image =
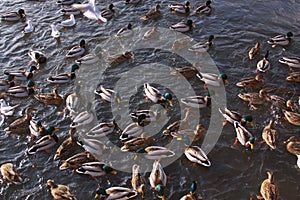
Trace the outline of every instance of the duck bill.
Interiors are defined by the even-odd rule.
[[[192,27],[195,28],[195,23],[192,23]]]
[[[254,144],[250,144],[250,149],[253,150],[254,150]]]
[[[36,85],[32,86],[35,88],[33,89],[38,89],[38,86]]]
[[[250,126],[253,127],[254,127],[254,122],[250,122]]]
[[[118,172],[114,170],[110,172],[112,173],[110,174],[116,175],[117,173]]]
[[[57,132],[61,130],[59,128],[55,128],[54,131],[55,132]]]
[[[100,195],[99,194],[95,194],[95,199],[99,198]]]
[[[227,86],[229,83],[229,82],[226,78],[225,83]]]
[[[162,198],[160,199],[165,200],[165,196],[164,195],[160,197]]]
[[[121,101],[121,100],[118,96],[116,99],[116,101],[119,105]]]
[[[174,103],[173,100],[169,100],[169,103],[171,107],[175,104]]]

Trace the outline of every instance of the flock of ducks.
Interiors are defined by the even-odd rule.
[[[33,95],[35,99],[44,104],[59,107],[65,103],[64,113],[72,120],[69,132],[70,137],[63,141],[57,149],[54,156],[54,160],[61,160],[60,170],[70,169],[77,174],[88,175],[96,180],[100,177],[109,174],[116,175],[117,173],[111,166],[97,159],[98,155],[108,147],[100,140],[105,136],[115,133],[117,128],[116,124],[117,118],[109,122],[102,122],[91,128],[87,129],[84,127],[96,120],[92,112],[93,103],[88,103],[85,110],[82,110],[78,96],[80,88],[75,88],[75,91],[64,99],[54,86],[52,93],[36,93],[37,87],[33,80],[34,74],[39,72],[41,68],[47,61],[47,57],[42,52],[31,50],[28,54],[31,60],[29,71],[15,70],[7,70],[3,73],[7,76],[7,80],[0,80],[0,90],[7,96],[21,98]],[[146,159],[154,160],[149,179],[150,186],[159,198],[165,199],[164,191],[167,186],[167,176],[160,162],[161,159],[171,157],[175,155],[173,151],[164,147],[153,145],[154,140],[144,132],[143,127],[159,118],[160,111],[144,110],[139,110],[130,114],[133,122],[120,132],[120,139],[123,145],[121,151],[130,151],[138,153],[144,153]],[[263,74],[272,68],[268,59],[269,51],[266,51],[264,58],[257,62],[256,71],[260,73],[254,77],[241,80],[235,85],[244,89],[237,97],[249,103],[250,108],[257,110],[256,106],[271,102],[274,107],[278,108],[288,122],[296,126],[300,126],[300,96],[298,102],[292,99],[288,100],[271,93],[276,89],[265,89]],[[190,129],[180,130],[180,125],[187,122],[193,108],[199,109],[211,106],[211,95],[203,96],[193,96],[182,98],[181,102],[187,106],[187,111],[184,119],[172,123],[163,131],[163,135],[182,141],[187,145],[184,151],[186,158],[195,164],[207,167],[211,167],[211,162],[203,150],[198,145],[190,145],[190,140],[199,141],[206,130],[200,123],[194,130]],[[6,133],[15,134],[30,133],[32,145],[25,151],[29,155],[44,151],[51,153],[53,147],[57,145],[60,140],[56,134],[59,130],[55,127],[44,125],[41,120],[33,117],[36,109],[27,106],[23,117],[16,119],[5,128]],[[91,0],[84,4],[79,4],[72,0],[61,0],[56,2],[63,6],[61,11],[66,15],[70,15],[70,19],[61,22],[62,27],[73,27],[76,23],[74,16],[81,13],[89,19],[96,20],[99,24],[104,23],[114,17],[114,7],[112,3],[107,9],[100,12],[95,5],[95,1]],[[97,188],[94,198],[109,199],[131,199],[140,194],[143,199],[146,195],[147,181],[140,171],[140,166],[134,164],[132,168],[132,189],[118,186],[107,188]],[[50,76],[45,80],[56,85],[69,83],[76,78],[76,71],[83,65],[93,64],[100,60],[100,50],[96,50],[94,54],[86,54],[86,40],[81,40],[79,44],[67,51],[66,58],[76,59],[71,68],[71,72]],[[239,143],[249,150],[253,150],[255,145],[255,138],[247,129],[247,124],[253,125],[253,117],[249,115],[243,115],[227,108],[219,108],[220,112],[225,119],[223,124],[232,123],[236,133],[236,139],[235,144]],[[195,66],[191,66],[178,68],[172,72],[173,76],[180,74],[189,79],[196,76],[205,86],[220,87],[228,83],[228,78],[226,74],[203,73],[198,71],[196,62]],[[174,106],[172,93],[163,93],[149,83],[144,83],[144,96],[148,101],[159,105],[160,109],[167,111]],[[267,173],[269,178],[262,182],[259,199],[278,199],[278,188],[275,183],[272,171]],[[68,186],[57,184],[52,180],[48,180],[47,184],[54,199],[76,199]],[[276,149],[278,142],[278,133],[274,127],[275,119],[271,119],[262,132],[262,140],[272,149]],[[2,181],[19,184],[23,181],[14,164],[5,162],[1,167]],[[300,68],[300,58],[285,56],[280,58],[279,62],[288,65],[293,72],[287,77],[288,81],[300,82],[300,72],[295,72],[294,69]],[[104,102],[110,103],[115,102],[120,103],[121,99],[117,92],[102,85],[93,92]],[[285,141],[287,150],[298,158],[297,164],[300,168],[300,144],[294,135]],[[267,42],[273,47],[288,45],[293,37],[293,33],[289,32],[285,35],[279,35],[272,38]],[[189,15],[191,8],[190,2],[169,4],[170,13]],[[24,9],[18,11],[1,14],[1,21],[18,21],[27,19]],[[13,117],[15,108],[20,105],[12,106],[6,103],[5,99],[1,99],[1,124],[3,124],[6,117]],[[133,57],[133,52],[127,52],[123,54],[111,56],[108,61],[111,66],[117,66],[127,61]],[[190,19],[180,22],[169,27],[172,31],[185,32],[194,29],[194,22]],[[207,41],[201,42],[192,46],[187,50],[199,52],[207,51],[212,44],[214,36],[210,35]],[[197,193],[197,183],[193,181],[188,193],[179,199],[184,200],[194,200],[203,199]],[[157,4],[153,9],[141,16],[141,20],[155,20],[161,16],[160,10],[161,6]],[[205,4],[198,6],[192,13],[209,15],[212,10],[211,6],[212,2],[208,0]],[[261,56],[260,43],[256,44],[248,53],[250,60],[256,60]],[[132,34],[132,24],[128,25],[117,32],[116,37],[125,37]],[[57,40],[60,36],[60,32],[56,25],[51,24],[51,36]],[[23,29],[25,34],[33,32],[34,28],[30,20],[26,20],[27,26]],[[141,1],[126,0],[125,4],[137,6]],[[73,155],[80,145],[85,151]],[[27,81],[27,85],[19,85],[17,83]]]

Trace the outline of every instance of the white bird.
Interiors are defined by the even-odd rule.
[[[23,33],[26,33],[24,34],[29,33],[30,33],[34,31],[34,26],[32,25],[31,20],[27,20],[27,26],[24,28]]]
[[[101,24],[103,22],[107,22],[107,19],[103,17],[102,16],[98,9],[95,6],[95,0],[89,0],[89,3],[87,4],[72,4],[72,7],[79,9],[84,15],[85,16],[90,19],[98,20],[98,24]]]
[[[4,99],[0,99],[1,110],[0,108],[0,110],[2,115],[7,116],[13,116],[14,112],[14,109],[19,106],[19,104],[17,105],[11,106],[7,105],[7,104]]]
[[[73,14],[71,14],[69,19],[66,20],[61,22],[61,25],[65,27],[71,27],[75,25],[76,23],[75,18]]]
[[[54,38],[59,38],[61,33],[60,33],[55,24],[51,24],[50,27],[51,25],[51,31],[52,29],[51,36]]]

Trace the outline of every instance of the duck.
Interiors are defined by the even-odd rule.
[[[146,20],[157,19],[160,15],[160,8],[161,8],[160,4],[157,4],[154,9],[153,9],[149,11],[143,16],[142,15],[141,19]]]
[[[204,151],[199,147],[197,146],[190,146],[186,148],[185,149],[184,154],[191,162],[196,163],[200,165],[202,165],[206,167],[210,167],[211,165],[211,163],[208,158]]]
[[[0,91],[6,91],[8,88],[16,86],[15,85],[15,81],[14,81],[15,79],[13,75],[8,75],[7,78],[7,80],[1,79],[0,82]]]
[[[77,9],[81,11],[85,17],[86,17],[93,20],[97,20],[98,24],[106,23],[107,21],[107,19],[103,17],[97,8],[96,8],[95,4],[95,0],[88,0],[90,1],[86,4],[72,4],[72,7]]]
[[[159,37],[158,27],[156,26],[146,31],[143,35],[142,40],[148,40],[155,39]]]
[[[177,51],[182,51],[182,50],[186,51],[187,48],[189,48],[187,47],[191,45],[194,40],[193,38],[187,37],[183,37],[175,40],[174,41],[172,45],[172,50]]]
[[[113,16],[115,12],[116,11],[112,8],[114,8],[114,4],[110,4],[108,8],[108,9],[101,11],[102,18],[103,17],[107,19],[111,19]]]
[[[111,187],[106,189],[102,188],[99,188],[96,190],[95,199],[99,199],[97,198],[103,199],[103,198],[112,200],[127,199],[131,199],[136,197],[137,195],[137,191],[125,187],[121,187],[115,186],[116,187]]]
[[[223,73],[219,74],[207,73],[197,73],[196,75],[201,81],[205,83],[205,85],[213,86],[215,87],[219,87],[225,84],[227,85],[229,81],[227,75]]]
[[[76,128],[85,126],[91,123],[95,118],[93,111],[93,104],[92,102],[88,102],[87,105],[86,110],[81,112],[74,118],[72,123],[70,124],[70,128]]]
[[[74,1],[76,0],[57,0],[57,2],[55,3],[62,5],[71,5],[76,2]]]
[[[47,186],[50,187],[50,192],[54,199],[58,200],[65,199],[72,200],[76,200],[76,197],[72,193],[69,187],[65,185],[59,184],[55,184],[54,181],[49,179],[48,181],[47,179]]]
[[[103,150],[107,148],[106,147],[104,143],[103,144],[104,140],[102,140],[91,138],[86,138],[82,137],[78,139],[77,144],[83,148],[85,149],[85,151],[89,152],[95,156],[97,158],[98,158],[103,155],[102,154]]]
[[[33,94],[34,94],[34,89],[38,88],[37,87],[33,81],[29,80],[26,86],[18,86],[10,87],[10,88],[6,90],[6,94],[13,97],[20,98],[27,97]]]
[[[261,185],[260,190],[261,196],[257,195],[257,199],[261,200],[265,199],[266,200],[278,200],[279,196],[279,190],[277,186],[274,181],[274,178],[273,173],[268,171],[267,173],[268,177],[268,178],[263,181]]]
[[[177,3],[169,4],[168,6],[172,12],[173,13],[185,14],[189,14],[190,10],[190,3],[191,2],[187,1],[183,4]]]
[[[2,180],[4,181],[11,182],[15,184],[19,184],[24,181],[23,180],[21,176],[17,171],[16,166],[12,163],[8,163],[1,164],[0,171],[2,175]]]
[[[194,12],[194,14],[204,14],[208,15],[211,14],[212,10],[211,6],[210,5],[212,2],[209,0],[207,1],[206,1],[205,5],[201,5],[196,8]]]
[[[129,125],[125,127],[121,134],[119,138],[121,141],[125,141],[130,139],[139,137],[143,135],[144,134],[144,130],[143,126],[140,126],[136,123],[130,123]]]
[[[20,134],[29,131],[29,124],[32,117],[31,115],[33,111],[35,111],[36,110],[30,107],[28,107],[25,109],[25,113],[24,116],[15,120],[11,123],[10,123],[8,127],[3,130],[10,133]]]
[[[51,83],[60,84],[68,83],[69,82],[76,78],[76,76],[75,71],[81,68],[76,64],[73,64],[71,68],[71,73],[69,74],[64,73],[62,74],[54,75],[47,78],[47,81]]]
[[[171,72],[171,75],[175,75],[180,74],[186,78],[189,79],[195,77],[198,72],[197,68],[193,66],[186,66],[178,68],[177,68]]]
[[[47,58],[44,53],[43,53],[39,51],[33,50],[31,50],[28,52],[28,56],[31,58],[31,62],[38,64],[45,64],[47,60]]]
[[[83,64],[84,65],[89,65],[94,64],[99,61],[101,56],[102,52],[100,47],[97,47],[94,52],[95,53],[91,53],[79,58],[75,60],[75,63],[79,65]]]
[[[188,96],[190,97],[181,98],[181,102],[187,106],[193,108],[203,108],[207,107],[211,105],[211,97],[207,96]]]
[[[59,38],[61,34],[59,30],[57,28],[55,24],[52,24],[50,25],[51,29],[51,36],[56,39],[58,39]]]
[[[194,181],[193,181],[190,187],[189,193],[181,197],[180,200],[199,200],[203,199],[196,193],[197,186],[197,183]]]
[[[243,126],[238,122],[236,121],[234,121],[234,125],[235,131],[237,135],[236,139],[234,144],[238,144],[236,143],[241,142],[239,143],[247,148],[251,147],[250,148],[252,151],[254,148],[254,143],[255,139],[251,133]]]
[[[134,5],[137,6],[140,2],[141,4],[141,0],[125,0],[124,3],[128,5]]]
[[[144,83],[144,96],[145,98],[150,100],[151,102],[156,103],[161,105],[165,108],[167,108],[166,103],[168,102],[170,106],[173,106],[173,98],[171,94],[167,92],[162,95],[160,91],[156,88],[152,86],[148,83]]]
[[[15,109],[16,108],[21,104],[19,104],[12,106],[8,105],[5,100],[6,99],[0,99],[0,113],[5,116],[8,117],[9,117],[13,116]]]
[[[115,121],[110,121],[112,122],[104,122],[100,123],[85,133],[88,137],[93,137],[97,138],[104,137],[114,132],[116,125]]]
[[[47,105],[53,105],[57,107],[60,107],[58,106],[62,105],[63,101],[64,101],[61,95],[58,93],[57,88],[53,88],[52,93],[43,93],[35,94],[34,97],[39,101]]]
[[[130,22],[127,26],[120,29],[118,31],[115,36],[118,37],[128,37],[132,35],[133,34],[132,25]]]
[[[172,31],[173,30],[180,32],[187,32],[193,29],[194,26],[195,28],[195,25],[193,21],[189,19],[190,20],[188,20],[185,22],[180,22],[169,27]]]
[[[224,126],[229,122],[232,124],[236,121],[240,123],[243,126],[245,126],[248,121],[253,128],[254,125],[253,119],[252,115],[242,115],[236,111],[230,110],[227,108],[223,109],[225,110],[223,112],[219,107],[219,112],[222,114],[225,119],[223,123],[223,127]]]
[[[22,81],[29,80],[33,78],[33,73],[35,72],[39,72],[39,69],[35,66],[30,66],[30,67],[29,71],[19,70],[11,70],[13,71],[5,70],[4,73],[6,75],[11,75],[14,79]]]
[[[135,163],[132,167],[132,178],[131,180],[132,188],[136,191],[141,194],[142,198],[145,198],[146,188],[146,181],[144,177],[140,173],[140,166],[136,164]]]
[[[259,57],[260,55],[260,43],[258,42],[256,42],[255,46],[251,48],[249,52],[248,53],[249,59],[252,60],[253,60]]]
[[[59,169],[62,170],[68,169],[75,170],[80,167],[83,163],[96,161],[96,160],[92,154],[88,152],[80,152],[82,153],[78,153],[67,159],[62,161],[63,162],[60,166]]]
[[[165,147],[157,146],[149,146],[145,148],[140,148],[135,152],[140,153],[145,153],[144,157],[147,159],[152,160],[159,160],[165,158],[173,157],[175,154],[176,153],[172,151]]]
[[[28,34],[33,32],[34,31],[34,27],[31,21],[32,20],[28,20],[26,21],[27,25],[27,27],[26,25],[22,32],[25,34]]]
[[[174,138],[177,138],[178,141],[182,140],[187,143],[186,144],[190,143],[190,141],[197,141],[201,139],[203,135],[203,132],[206,132],[207,134],[207,128],[205,128],[202,124],[198,124],[195,130],[191,129],[184,129],[180,130],[177,132],[171,132],[171,136]]]
[[[63,112],[67,111],[68,112],[67,116],[68,116],[73,120],[78,114],[79,109],[80,105],[79,97],[78,95],[80,90],[80,86],[76,86],[75,88],[75,92],[71,93],[72,94],[67,95],[66,100],[66,106]]]
[[[292,67],[293,68],[300,68],[300,58],[296,57],[284,56],[283,57],[279,59],[279,61],[280,63],[285,64],[289,66],[291,71],[293,71]]]
[[[263,59],[258,62],[257,65],[256,72],[258,71],[263,72],[263,73],[268,71],[270,68],[270,63],[268,59],[269,53],[268,49]]]
[[[278,141],[278,133],[276,129],[274,129],[274,120],[272,119],[268,122],[270,123],[266,126],[264,128],[262,132],[262,138],[264,142],[266,142],[267,145],[272,149],[276,149],[276,148]]]
[[[159,118],[160,114],[159,112],[150,110],[140,110],[130,113],[130,117],[131,117],[133,121],[137,122],[139,126],[143,126],[147,124],[148,123],[155,121]]]
[[[86,43],[84,39],[81,40],[79,45],[73,47],[69,50],[68,51],[66,55],[67,58],[74,58],[82,56],[85,53],[86,49]]]
[[[151,186],[157,193],[159,197],[163,200],[165,200],[164,192],[163,190],[165,186],[166,188],[167,181],[167,177],[163,168],[157,159],[156,161],[154,161],[151,173],[150,172],[149,181]]]
[[[294,73],[290,73],[288,77],[287,76],[286,80],[296,82],[300,82],[300,72],[292,72]]]
[[[284,144],[286,144],[286,148],[288,152],[296,156],[300,155],[300,141],[297,141],[297,140],[296,136],[291,136],[290,138],[285,141],[284,140]]]
[[[70,14],[70,15],[69,19],[67,19],[61,22],[60,25],[66,28],[75,26],[76,25],[76,21],[74,15],[75,14]]]
[[[262,74],[259,74],[257,75],[253,78],[245,78],[240,81],[237,84],[236,82],[236,86],[244,88],[253,89],[251,90],[256,89],[261,89],[263,85],[265,79],[264,78]]]
[[[119,65],[132,58],[135,55],[131,52],[126,52],[122,54],[119,54],[113,55],[108,58],[109,65],[112,67],[118,66]]]
[[[15,22],[15,21],[19,21],[21,19],[25,19],[26,17],[25,10],[23,9],[19,9],[17,12],[13,11],[2,14],[1,15],[1,20]]]
[[[84,163],[78,168],[74,171],[78,174],[84,175],[88,175],[94,178],[100,177],[107,174],[117,174],[117,171],[116,171],[105,163],[104,162],[100,162],[96,161],[98,162],[90,162]]]
[[[45,151],[49,153],[51,152],[51,148],[57,144],[58,142],[58,138],[56,134],[55,133],[58,129],[53,128],[55,127],[49,127],[53,130],[51,134],[50,135],[46,135],[42,137],[38,140],[34,142],[34,143],[27,151],[27,152],[29,155],[34,154],[41,151]]]
[[[71,128],[69,131],[69,133],[70,137],[63,141],[57,149],[54,156],[53,160],[64,159],[66,159],[70,154],[74,152],[74,151],[77,146],[76,140],[77,141],[75,136],[76,130],[75,128]]]
[[[102,86],[104,85],[100,85],[100,87],[94,91],[95,94],[100,96],[101,99],[105,102],[113,103],[114,102],[120,103],[121,101],[121,99],[117,92],[111,89],[107,89]]]
[[[257,107],[253,105],[261,105],[265,103],[266,101],[266,95],[267,95],[265,90],[263,89],[262,89],[258,92],[260,93],[240,93],[239,92],[238,97],[241,99],[245,101],[249,102],[248,105],[249,107],[250,105],[250,109],[255,109],[256,111]]]
[[[271,109],[273,109],[273,106],[275,106],[281,109],[288,110],[290,111],[292,107],[292,105],[288,105],[287,99],[284,98],[280,96],[276,95],[272,95],[268,94],[266,98],[266,100],[272,103]]]
[[[47,130],[42,124],[43,123],[39,120],[33,119],[31,119],[29,123],[29,128],[32,141],[36,136],[37,138],[42,137],[46,135],[50,134],[55,130],[53,130],[49,128],[49,133]]]
[[[121,151],[125,152],[130,151],[136,151],[140,149],[144,148],[148,146],[152,143],[153,140],[152,137],[143,137],[145,138],[139,137],[135,137],[137,138],[133,138],[124,142],[123,146],[121,147]]]
[[[289,32],[285,35],[278,35],[274,37],[270,38],[271,39],[267,41],[267,43],[272,45],[273,48],[277,46],[277,45],[284,46],[288,45],[291,41],[291,40],[294,36],[292,32]]]
[[[214,35],[210,35],[207,41],[203,42],[200,42],[193,45],[192,47],[188,49],[189,51],[202,52],[206,52],[213,44]]]
[[[300,115],[299,113],[286,110],[283,110],[284,115],[286,120],[290,123],[296,126],[300,126]]]
[[[65,15],[69,15],[73,14],[74,16],[77,15],[81,14],[80,10],[77,9],[72,7],[73,6],[68,5],[64,5],[61,10],[61,12]]]

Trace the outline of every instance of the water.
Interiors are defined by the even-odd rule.
[[[209,53],[221,72],[225,72],[229,78],[230,84],[226,86],[227,107],[231,109],[244,113],[252,114],[255,120],[255,128],[249,129],[259,141],[263,127],[267,124],[271,116],[270,105],[261,106],[255,111],[250,111],[246,104],[236,97],[240,90],[235,85],[241,78],[255,76],[254,72],[257,61],[250,61],[247,56],[248,51],[258,40],[261,44],[262,51],[270,50],[271,69],[265,77],[266,83],[270,83],[296,91],[299,96],[299,85],[288,83],[285,79],[289,72],[288,68],[277,62],[283,52],[281,47],[271,48],[266,42],[269,37],[291,31],[297,36],[286,49],[288,55],[297,55],[297,45],[299,41],[297,37],[299,20],[297,16],[300,6],[296,1],[229,1],[215,0],[212,5],[213,13],[209,16],[188,16],[174,15],[169,12],[167,6],[170,1],[146,1],[137,6],[126,6],[121,2],[114,2],[117,15],[105,25],[99,25],[94,21],[81,16],[76,16],[77,23],[74,28],[60,29],[62,33],[60,42],[56,42],[51,36],[50,23],[58,23],[68,18],[59,12],[59,6],[52,1],[26,1],[22,0],[8,1],[0,1],[0,12],[4,12],[23,8],[35,27],[35,32],[26,37],[21,33],[26,23],[22,22],[13,23],[5,22],[0,23],[1,28],[0,61],[2,66],[0,74],[6,69],[26,69],[30,60],[27,54],[29,49],[40,50],[48,56],[48,62],[34,78],[41,92],[50,92],[53,86],[45,81],[49,74],[68,72],[74,60],[65,58],[66,51],[83,39],[87,41],[88,53],[92,52],[97,45],[116,33],[118,29],[125,26],[131,22],[135,28],[149,26],[167,27],[183,19],[189,18],[195,21],[196,28],[186,34],[198,41],[206,40],[210,34],[214,34],[216,38],[214,44]],[[224,128],[217,143],[208,155],[213,165],[209,169],[199,166],[194,166],[183,156],[164,169],[170,178],[167,184],[166,195],[167,199],[178,199],[187,192],[190,184],[195,179],[198,183],[198,192],[206,199],[247,199],[259,193],[260,184],[267,176],[266,171],[273,171],[280,193],[280,199],[299,199],[299,170],[295,166],[297,158],[287,152],[283,141],[299,132],[299,128],[289,124],[282,119],[283,126],[275,125],[279,132],[279,139],[278,148],[272,152],[267,146],[258,144],[253,152],[246,151],[239,147],[232,147],[235,137],[234,129],[229,125]],[[20,185],[1,185],[0,199],[48,199],[52,198],[45,184],[48,179],[54,179],[57,183],[69,185],[78,199],[86,199],[93,198],[96,187],[124,186],[131,187],[130,182],[131,174],[119,171],[117,176],[108,175],[100,178],[99,183],[88,177],[76,175],[69,170],[59,171],[59,161],[53,161],[53,153],[49,154],[43,152],[31,157],[25,155],[26,148],[30,145],[25,135],[13,137],[1,131],[0,163],[11,161],[16,164],[25,181]],[[29,105],[34,105],[38,109],[37,116],[49,125],[54,125],[60,128],[59,137],[61,141],[66,138],[70,121],[55,113],[64,109],[41,105],[33,97],[22,99],[7,99],[12,105],[21,104],[13,118],[7,118],[2,128],[3,129],[16,117],[20,116],[23,109]],[[132,104],[125,108],[131,110],[142,107],[145,102],[142,98],[142,82],[139,78],[130,80],[139,87],[131,89],[137,93],[127,94]],[[107,70],[107,76],[99,78],[99,83],[104,83],[108,86],[113,85],[116,76],[122,77],[127,65]],[[145,12],[154,7],[155,3],[161,3],[162,17],[155,21],[144,22],[139,19]],[[143,51],[136,52],[135,64],[129,64],[128,67],[137,66],[141,63],[156,59],[148,55],[143,57]],[[201,114],[201,123],[207,127],[210,122],[210,110],[206,109]],[[73,84],[66,84],[58,88],[59,92],[64,96],[73,91]],[[195,79],[190,82],[197,94],[204,94],[202,87]],[[171,121],[180,118],[178,107],[170,115]],[[96,1],[97,7],[104,9],[112,2]],[[156,199],[148,184],[146,199]],[[121,126],[128,122],[127,113],[123,113]],[[85,68],[78,71],[78,80],[84,76],[84,71],[89,69]],[[173,67],[181,65],[168,60],[164,62]],[[97,103],[97,111],[106,110],[104,105]],[[151,75],[152,68],[144,72],[145,78]],[[162,78],[163,84],[172,83],[166,78]],[[98,114],[100,120],[105,120],[105,115]],[[194,144],[202,144],[202,139]],[[124,161],[132,159],[124,156]],[[192,1],[190,5],[200,4]],[[288,99],[292,95],[283,95]],[[148,177],[149,173],[144,174]]]

